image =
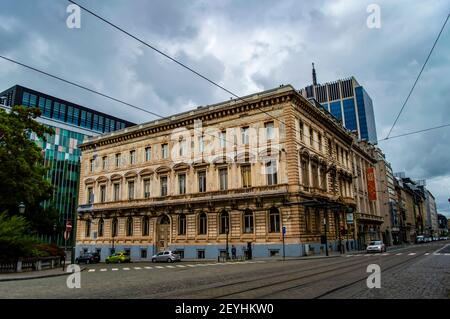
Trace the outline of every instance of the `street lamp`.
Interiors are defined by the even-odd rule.
[[[19,212],[20,214],[24,214],[26,206],[25,205],[23,202],[21,202],[18,207],[19,208]]]
[[[227,224],[225,229],[226,237],[226,259],[228,262],[229,258],[229,247],[228,242],[229,228]]]

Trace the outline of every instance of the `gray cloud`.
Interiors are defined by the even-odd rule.
[[[230,1],[134,1],[132,5],[123,1],[97,1],[79,0],[82,4],[92,9],[235,92],[242,95],[288,83],[300,88],[311,82],[311,61],[316,63],[319,81],[324,82],[354,75],[373,98],[379,139],[385,137],[425,58],[450,8],[448,1],[438,0],[431,6],[428,2],[380,1],[382,25],[381,29],[366,28],[367,6],[373,1]],[[83,12],[80,30],[70,30],[65,26],[67,2],[50,0],[24,1],[5,0],[0,15],[0,53],[92,87],[163,115],[179,112],[195,106],[209,104],[228,99],[229,95],[203,81],[140,44]],[[428,179],[430,189],[436,196],[439,209],[448,209],[450,173],[449,128],[379,143],[396,171],[405,171],[415,178]],[[450,122],[448,111],[450,103],[450,29],[448,25],[392,135]],[[136,122],[154,119],[151,115],[127,107],[0,61],[0,83],[3,88],[19,83]]]

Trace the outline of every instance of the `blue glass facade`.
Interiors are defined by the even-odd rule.
[[[343,102],[344,113],[345,121],[345,127],[349,130],[353,131],[356,130],[357,132],[357,123],[355,105],[353,97],[348,99],[344,99]]]
[[[340,101],[330,102],[330,112],[336,119],[341,120],[342,120],[342,116],[341,103]]]
[[[360,130],[361,139],[368,139],[368,135],[367,122],[365,108],[363,92],[363,88],[358,86],[355,90],[356,97],[358,110],[360,129]]]

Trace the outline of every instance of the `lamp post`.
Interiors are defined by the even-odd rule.
[[[228,243],[229,229],[228,224],[225,229],[226,237],[226,259],[228,262],[229,258],[229,247]]]
[[[23,202],[20,202],[19,207],[18,205],[19,211],[20,214],[24,214],[26,206],[25,205]]]

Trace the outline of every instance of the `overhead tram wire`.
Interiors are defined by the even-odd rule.
[[[163,52],[154,46],[148,43],[127,31],[112,22],[92,11],[72,0],[66,0],[69,2],[76,5],[88,13],[121,32],[158,53],[175,63],[215,86],[231,95],[237,99],[242,101],[246,103],[251,103],[228,89],[207,77],[196,71],[194,69],[179,61],[175,58]],[[285,122],[267,112],[257,105],[256,108],[260,109],[264,113],[273,119],[284,125],[292,128],[296,133],[302,134],[296,128],[286,124]]]
[[[396,138],[407,136],[420,133],[429,131],[439,129],[439,128],[450,127],[450,123],[448,124],[446,124],[438,126],[428,128],[405,133],[390,137],[391,138],[384,138],[380,140],[378,140],[378,142],[385,141]]]
[[[411,95],[414,90],[417,83],[429,59],[441,35],[450,16],[450,13],[449,13],[441,29],[423,65],[412,87],[403,104],[391,128],[390,129],[388,134],[385,139],[389,139],[390,135],[396,124],[408,101]]]

